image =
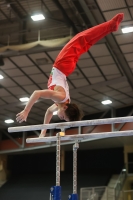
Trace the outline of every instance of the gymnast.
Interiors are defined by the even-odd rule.
[[[88,51],[92,45],[93,45],[101,39],[112,32],[117,31],[120,23],[123,19],[124,15],[123,13],[119,13],[110,20],[101,24],[81,32],[74,36],[63,48],[58,55],[53,65],[53,67],[49,77],[48,84],[48,89],[42,90],[35,90],[31,96],[28,102],[23,111],[22,111],[16,115],[16,118],[17,122],[22,123],[22,122],[27,120],[27,117],[31,109],[34,104],[39,98],[50,99],[54,102],[54,104],[48,108],[45,114],[44,119],[44,124],[48,124],[52,118],[53,114],[54,111],[58,111],[57,112],[58,117],[62,120],[69,121],[77,121],[81,119],[81,114],[80,110],[76,104],[70,102],[69,88],[66,77],[70,75],[74,70],[76,66],[76,64],[81,54],[82,54]],[[40,136],[38,137],[44,137],[46,133],[46,130],[42,130]]]

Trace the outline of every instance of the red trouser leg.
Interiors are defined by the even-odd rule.
[[[119,23],[122,21],[123,17],[123,13],[119,13],[121,14],[118,14],[110,20],[108,21],[93,27],[82,32],[78,34],[74,37],[72,39],[68,44],[71,43],[73,43],[73,46],[75,46],[81,49],[81,54],[87,51],[93,45],[101,39],[103,38],[110,33],[117,30],[118,28]]]
[[[90,47],[110,33],[117,30],[119,24],[123,18],[123,14],[118,14],[111,20],[101,24],[93,27],[82,32],[81,32],[75,36],[66,44],[57,57],[55,61],[54,66],[56,67],[61,71],[68,76],[68,75],[72,73],[75,68],[76,63],[78,60],[81,54],[82,54],[89,50]]]
[[[113,28],[114,28],[113,23],[115,22],[109,21],[106,22],[101,24],[93,27],[82,32],[76,35],[72,40],[73,45],[78,44],[78,48],[80,48],[80,54],[77,56],[79,56],[83,53],[89,50],[90,47],[106,36],[113,31],[114,31]]]
[[[89,50],[89,48],[103,38],[108,34],[112,32],[111,31],[109,24],[110,26],[110,22],[106,22],[101,24],[86,30],[76,35],[73,41],[73,45],[77,44],[78,49],[80,49],[78,56],[79,59],[79,56]]]
[[[76,64],[81,54],[82,54],[88,51],[92,45],[93,45],[98,41],[104,37],[111,32],[109,28],[109,22],[106,22],[91,28],[79,33],[76,35],[66,44],[57,57],[55,61],[54,66],[64,73],[67,76],[71,74],[74,70],[76,66]]]

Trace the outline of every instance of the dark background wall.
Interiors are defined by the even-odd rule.
[[[115,148],[113,149],[108,149],[88,150],[78,150],[77,153],[77,167],[79,172],[88,171],[86,172],[99,171],[109,171],[113,173],[119,173],[119,171],[124,164],[124,159],[123,148]],[[49,153],[36,153],[32,154],[14,155],[9,155],[8,158],[8,169],[11,170],[12,174],[36,173],[55,172],[56,162],[56,152],[51,152]],[[73,152],[71,151],[66,151],[65,154],[65,172],[71,172],[73,169]]]
[[[6,200],[10,199],[17,200],[27,200],[31,199],[34,200],[38,199],[41,200],[45,199],[49,199],[49,193],[50,187],[56,184],[56,176],[55,172],[56,162],[56,152],[50,153],[40,153],[17,155],[8,155],[8,168],[11,172],[11,176],[10,176],[8,181],[0,190],[0,200]],[[78,161],[77,165],[78,169],[78,195],[81,187],[106,186],[112,174],[116,174],[120,172],[124,164],[123,148],[118,148],[116,149],[110,149],[88,150],[82,151],[78,150]],[[65,153],[65,171],[61,173],[62,198],[64,200],[68,198],[68,195],[72,193],[73,185],[73,176],[72,172],[73,168],[73,151]]]

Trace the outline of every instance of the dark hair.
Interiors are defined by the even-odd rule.
[[[65,113],[69,119],[69,121],[76,121],[81,120],[81,119],[83,115],[82,111],[81,111],[77,105],[73,103],[69,103],[71,104],[66,104],[67,106],[67,110],[66,108]]]

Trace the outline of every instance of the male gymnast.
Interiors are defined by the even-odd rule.
[[[87,52],[90,48],[92,46],[101,39],[112,32],[117,31],[120,23],[123,19],[124,15],[123,13],[119,13],[110,20],[101,24],[81,32],[74,36],[63,48],[58,55],[53,65],[53,66],[48,82],[48,89],[42,90],[35,90],[31,96],[28,102],[23,111],[22,111],[16,115],[16,118],[17,122],[22,123],[22,122],[27,120],[27,117],[31,109],[34,104],[39,98],[50,99],[55,103],[49,107],[46,112],[44,118],[44,124],[48,124],[52,118],[53,114],[54,111],[58,111],[57,112],[58,117],[62,120],[69,121],[76,121],[81,119],[81,114],[80,110],[76,104],[70,102],[69,88],[66,77],[68,76],[75,70],[76,64],[81,54]],[[40,136],[38,137],[44,137],[46,133],[46,130],[42,130]]]

